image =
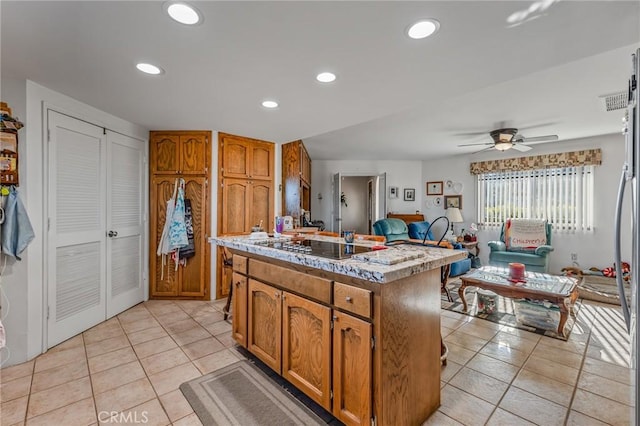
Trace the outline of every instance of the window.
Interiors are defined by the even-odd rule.
[[[577,231],[593,230],[593,219],[594,165],[512,171],[489,172],[477,175],[478,213],[479,223],[484,226],[500,226],[508,218],[547,219],[556,230]]]

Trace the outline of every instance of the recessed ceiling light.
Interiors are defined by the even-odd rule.
[[[322,72],[316,76],[317,81],[324,83],[328,83],[332,82],[336,80],[336,75],[330,72]]]
[[[136,66],[137,69],[143,72],[148,74],[157,75],[163,73],[162,69],[154,65],[146,63],[138,63]]]
[[[425,19],[427,20],[422,20],[414,24],[408,29],[407,33],[410,38],[415,39],[420,39],[425,38],[432,35],[438,31],[440,26],[439,21],[432,19]]]
[[[262,106],[266,108],[276,108],[278,107],[278,103],[276,101],[270,100],[266,100],[262,102]]]
[[[165,3],[164,7],[169,16],[176,21],[183,24],[188,25],[193,25],[197,24],[201,22],[203,18],[201,14],[197,9],[190,5],[186,3],[182,2],[169,2]]]

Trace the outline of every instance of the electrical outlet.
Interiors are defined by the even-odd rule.
[[[578,258],[578,257],[577,253],[571,253],[571,261],[576,262],[577,262]]]

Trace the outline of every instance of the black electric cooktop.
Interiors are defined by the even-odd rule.
[[[290,241],[286,242],[278,241],[268,241],[262,244],[267,246],[282,250],[338,260],[350,258],[354,254],[366,253],[372,250],[368,247],[327,241],[305,240],[299,241]]]

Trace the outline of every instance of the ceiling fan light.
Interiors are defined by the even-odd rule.
[[[512,143],[509,139],[509,141],[505,141],[501,140],[495,143],[495,149],[502,151],[505,151],[511,148],[513,144]]]
[[[504,142],[509,143],[511,142],[514,135],[510,133],[501,133],[498,135],[498,139],[500,142]]]

